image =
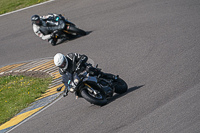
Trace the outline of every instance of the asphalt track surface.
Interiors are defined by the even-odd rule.
[[[53,57],[58,51],[66,54],[70,52],[74,52],[86,54],[106,72],[118,74],[126,81],[129,87],[128,92],[122,95],[116,95],[110,99],[108,104],[102,107],[91,105],[83,99],[75,99],[73,94],[61,99],[33,117],[9,132],[14,133],[22,133],[33,132],[42,133],[46,132],[50,133],[65,132],[72,133],[76,132],[83,133],[117,133],[164,133],[200,133],[200,78],[200,30],[199,26],[200,22],[200,0],[194,0],[123,0],[55,0],[55,1],[15,13],[1,17],[0,22],[0,66],[23,61],[49,57]],[[38,38],[33,33],[30,21],[30,17],[34,14],[44,15],[50,12],[64,14],[69,20],[73,22],[79,27],[91,33],[86,36],[82,37],[61,44],[54,47]]]

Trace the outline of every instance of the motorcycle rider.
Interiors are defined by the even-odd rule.
[[[32,23],[33,27],[33,30],[36,35],[40,37],[44,40],[46,40],[54,46],[55,44],[56,46],[57,38],[55,38],[55,34],[61,31],[65,28],[65,21],[63,16],[59,14],[50,14],[45,16],[33,15],[31,18]]]
[[[63,82],[62,80],[63,84],[64,82],[65,88],[71,87],[71,89],[73,89],[72,86],[74,86],[73,81],[72,83],[74,73],[76,72],[76,73],[80,72],[84,69],[86,68],[86,64],[85,63],[87,62],[88,58],[86,55],[81,55],[77,53],[70,53],[66,55],[66,56],[61,53],[57,53],[54,57],[54,63],[58,68],[59,66],[59,72],[62,76]],[[65,94],[63,95],[67,95],[68,90],[65,89]],[[80,70],[75,70],[78,69]],[[70,81],[72,82],[69,82]]]
[[[59,72],[62,76],[62,79],[65,86],[64,95],[65,97],[69,91],[65,89],[67,88],[71,91],[73,91],[73,87],[75,87],[75,84],[71,81],[75,80],[72,78],[75,76],[77,77],[79,73],[83,72],[85,70],[89,72],[93,75],[101,75],[101,77],[107,78],[111,78],[115,80],[117,80],[118,76],[114,76],[113,78],[113,75],[104,73],[99,71],[90,64],[86,63],[88,59],[89,58],[85,55],[83,55],[76,53],[70,53],[65,56],[61,53],[57,53],[54,57],[54,63],[58,68],[59,66]]]

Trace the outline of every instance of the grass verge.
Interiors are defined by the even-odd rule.
[[[36,4],[46,1],[49,1],[47,0],[0,0],[0,15],[6,13],[20,9],[26,7]]]
[[[40,78],[21,76],[14,76],[10,75],[12,76],[6,76],[0,77],[0,125],[4,123],[10,119],[15,115],[21,111],[23,109],[29,106],[29,104],[35,101],[35,99],[39,98],[48,88],[49,84],[51,83],[52,79],[51,77],[45,78]]]

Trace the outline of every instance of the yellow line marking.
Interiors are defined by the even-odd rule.
[[[47,92],[51,92],[55,90],[57,90],[57,88],[63,86],[65,84],[61,83],[63,84],[60,84],[51,88],[45,91]]]
[[[40,70],[44,70],[52,67],[53,65],[54,67],[54,63],[53,60],[48,62],[44,64],[42,65],[44,66],[39,67],[41,68],[35,69],[35,71]]]
[[[36,70],[40,68],[44,68],[48,66],[46,65],[50,65],[48,64],[52,63],[53,60],[49,61],[43,64],[37,66],[28,70],[29,71],[31,71]]]
[[[20,64],[8,65],[4,67],[0,68],[0,72],[3,72],[8,71],[23,65],[27,63],[22,63]]]
[[[59,74],[59,71],[55,71],[57,72],[50,73],[53,75]]]
[[[45,94],[44,94],[40,97],[37,99],[35,100],[38,100],[49,96],[55,94],[59,92],[57,92],[57,88],[61,87],[62,86],[63,86],[61,90],[62,91],[63,91],[65,87],[63,85],[65,84],[62,84],[58,85],[52,88],[47,90]]]
[[[12,119],[5,123],[0,126],[0,130],[7,129],[5,128],[11,127],[18,124],[19,123],[25,119],[38,111],[44,107],[45,106],[38,108],[24,113],[16,116],[12,118]],[[30,69],[25,70],[27,71],[34,71],[45,70],[50,68],[54,66],[54,61],[52,60],[50,61],[49,61],[45,63],[39,65]],[[58,87],[62,87],[61,91],[63,91],[65,87],[63,85],[65,84],[60,84],[58,85],[47,90],[46,89],[46,93],[41,96],[40,98],[36,99],[37,100],[47,97],[54,94],[58,93],[57,90]],[[0,72],[4,72],[9,71],[13,69],[23,65],[27,63],[22,63],[20,64],[8,65],[2,68],[0,68]],[[53,80],[54,79],[56,79],[62,76],[60,75],[59,71],[56,71],[52,73]]]
[[[61,75],[59,74],[57,74],[53,76],[53,79],[56,79],[61,77]]]
[[[45,68],[39,70],[45,70],[51,68],[55,66],[54,64],[49,64],[51,65],[45,67]]]
[[[32,110],[22,114],[18,115],[14,117],[9,121],[5,123],[0,126],[0,130],[2,130],[15,125],[19,123],[25,119],[26,118],[30,116],[38,111],[44,107],[43,105],[42,107]]]

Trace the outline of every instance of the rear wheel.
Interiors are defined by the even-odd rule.
[[[96,90],[97,94],[94,94],[94,92],[88,90],[87,86],[88,87],[87,85],[86,88],[81,91],[81,94],[83,98],[92,104],[93,104],[97,105],[102,106],[106,104],[107,104],[107,100],[103,92],[103,91]]]
[[[70,32],[75,33],[81,35],[86,35],[86,32],[85,31],[80,29],[73,26],[70,26],[69,29]]]
[[[126,92],[128,88],[128,87],[126,83],[123,79],[119,78],[117,80],[117,85],[115,87],[115,93],[117,93],[121,94]]]

